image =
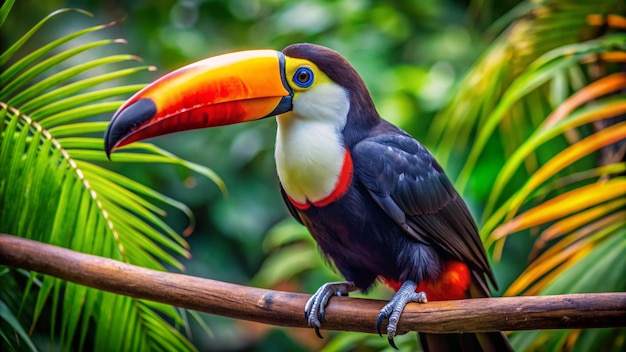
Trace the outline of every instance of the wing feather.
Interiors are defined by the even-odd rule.
[[[479,284],[488,293],[484,273],[496,288],[495,279],[487,261],[486,255],[474,221],[466,205],[430,152],[423,146],[409,135],[387,123],[382,132],[374,130],[371,136],[356,144],[351,151],[358,181],[364,185],[380,207],[397,223],[404,228],[406,233],[416,240],[438,248],[453,257],[468,264],[473,271],[477,271],[482,279]]]
[[[288,210],[291,215],[300,223],[304,225],[304,222],[300,214],[296,208],[291,202],[288,197],[281,183],[280,187],[281,195],[285,204],[286,204]]]

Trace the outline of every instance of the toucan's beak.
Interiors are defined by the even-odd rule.
[[[133,142],[170,133],[193,129],[233,124],[277,115],[292,110],[292,92],[285,78],[285,58],[281,52],[270,50],[255,50],[227,54],[210,58],[188,65],[162,77],[140,91],[123,104],[114,115],[104,135],[107,156],[115,149]]]

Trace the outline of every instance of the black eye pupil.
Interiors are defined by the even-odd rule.
[[[302,83],[308,82],[309,76],[308,72],[304,71],[303,71],[298,74],[298,80]]]

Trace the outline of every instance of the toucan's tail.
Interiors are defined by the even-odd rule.
[[[476,351],[495,352],[500,352],[513,351],[507,339],[502,332],[487,332],[485,333],[446,334],[433,334],[419,333],[420,342],[425,352],[472,352]]]

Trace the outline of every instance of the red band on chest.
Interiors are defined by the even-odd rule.
[[[351,156],[348,150],[345,150],[342,168],[336,185],[330,195],[318,201],[302,203],[296,201],[288,196],[289,201],[298,209],[302,210],[306,210],[312,205],[316,207],[323,207],[339,199],[346,194],[351,184],[353,173],[353,164]]]

